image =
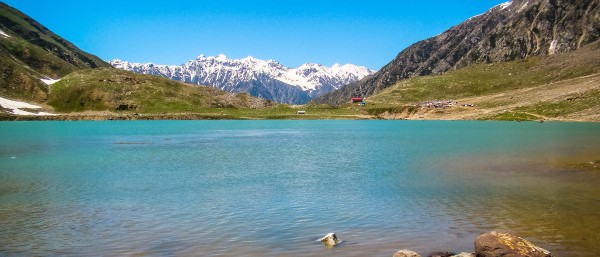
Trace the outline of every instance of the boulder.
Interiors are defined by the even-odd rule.
[[[480,235],[475,241],[475,251],[477,257],[498,257],[502,256],[519,257],[551,257],[550,252],[534,245],[528,241],[520,237],[507,233],[493,231],[491,232]]]
[[[396,252],[393,256],[394,257],[422,257],[419,254],[413,251],[404,249]]]
[[[340,240],[339,240],[335,233],[328,233],[328,234],[323,237],[324,238],[319,239],[326,247],[331,248],[337,245],[342,241]]]

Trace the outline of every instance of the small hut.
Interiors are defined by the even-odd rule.
[[[351,100],[352,103],[363,102],[364,99],[360,97],[352,97]]]

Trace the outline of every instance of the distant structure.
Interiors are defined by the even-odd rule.
[[[364,99],[361,97],[352,97],[351,100],[352,103],[363,102]]]

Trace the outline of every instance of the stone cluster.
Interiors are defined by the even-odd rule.
[[[552,256],[550,252],[533,244],[527,240],[509,233],[493,231],[481,235],[474,241],[474,252],[470,253],[465,252],[457,254],[450,252],[437,252],[428,254],[427,257],[502,257],[506,256],[515,257],[550,257]],[[392,257],[420,257],[422,256],[413,251],[404,249],[397,252]]]
[[[458,254],[451,252],[433,252],[427,255],[427,257],[508,257],[552,257],[550,252],[533,244],[525,239],[509,233],[493,231],[478,236],[474,243],[474,252],[463,252]],[[318,240],[327,248],[331,248],[341,243],[336,234],[334,233],[330,233]],[[403,249],[394,253],[392,257],[421,257],[421,255],[413,250]]]

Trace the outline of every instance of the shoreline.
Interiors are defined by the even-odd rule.
[[[432,117],[426,117],[420,116],[412,117],[408,116],[380,115],[365,114],[355,115],[338,115],[334,114],[328,115],[298,115],[294,114],[284,115],[248,115],[240,116],[228,114],[208,113],[176,113],[154,114],[126,113],[107,113],[97,114],[75,113],[62,113],[50,115],[17,115],[5,113],[0,113],[0,121],[82,121],[141,120],[395,120],[448,121],[497,121],[520,122],[573,122],[596,123],[600,122],[596,120],[581,120],[563,119],[555,118],[551,119],[529,120],[484,119],[469,117],[463,117],[452,115],[447,116],[441,115],[436,115]]]
[[[119,120],[123,121],[130,120],[214,120],[383,120],[374,116],[359,115],[353,116],[348,115],[330,116],[325,117],[315,116],[299,116],[295,115],[277,116],[245,116],[241,117],[225,114],[191,113],[171,113],[169,114],[112,114],[108,115],[86,114],[58,114],[51,116],[19,115],[4,115],[0,114],[0,122],[3,121],[104,121]]]

